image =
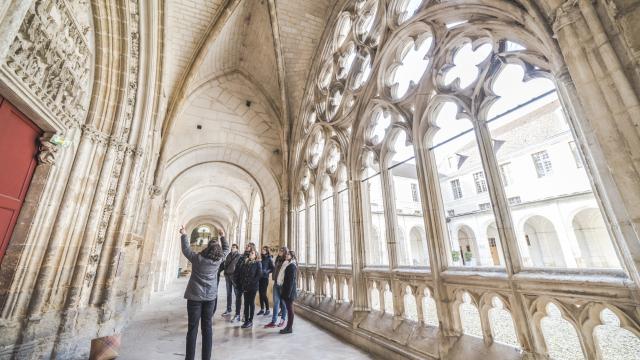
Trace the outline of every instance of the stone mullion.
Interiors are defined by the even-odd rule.
[[[315,223],[314,229],[315,233],[315,267],[315,297],[317,301],[319,301],[324,291],[323,282],[323,276],[320,267],[322,259],[322,225],[321,221],[322,205],[323,201],[320,195],[321,193],[321,186],[315,186],[314,189],[315,193],[314,196],[316,200],[315,203],[315,219],[313,219]]]
[[[445,242],[447,238],[447,226],[442,217],[444,210],[440,195],[436,161],[423,143],[422,135],[418,134],[415,138],[414,148],[418,173],[423,175],[418,177],[421,194],[432,194],[432,196],[422,196],[422,204],[424,223],[428,236],[429,257],[431,274],[433,285],[433,291],[432,296],[436,304],[441,333],[445,340],[445,348],[443,353],[447,353],[449,345],[446,339],[458,337],[450,305],[454,299],[450,299],[442,274],[447,268],[447,259],[448,255]]]
[[[370,310],[368,299],[366,279],[363,270],[365,265],[364,246],[364,225],[362,220],[364,215],[363,209],[362,188],[361,181],[349,180],[348,183],[350,202],[350,223],[351,239],[352,271],[353,275],[352,280],[353,298],[351,299],[353,304],[354,314],[353,324],[355,327]]]
[[[318,223],[316,231],[318,237],[316,255],[317,263],[316,269],[319,270],[324,264],[325,247],[324,246],[326,240],[324,232],[324,222],[325,211],[324,207],[325,205],[323,196],[316,198],[320,200],[316,202],[316,216]],[[323,193],[320,189],[317,193]],[[318,190],[323,186],[319,186]]]
[[[393,270],[397,269],[399,265],[398,254],[398,229],[395,205],[395,190],[391,172],[385,167],[381,172],[381,177],[382,185],[385,220],[387,231],[387,242],[389,262],[389,288],[392,294],[394,313],[394,319],[400,320],[404,311],[404,303],[401,298],[402,296],[402,289],[398,289],[396,276]]]
[[[389,262],[388,267],[389,271],[392,271],[398,267],[397,250],[397,243],[396,239],[397,235],[397,220],[395,214],[395,210],[393,182],[391,178],[390,171],[384,167],[380,173],[380,178],[382,189],[383,199],[384,219],[386,230],[386,243],[388,251],[388,258]],[[391,286],[389,287],[393,290]]]
[[[342,232],[341,231],[343,225],[342,222],[342,212],[341,205],[339,199],[339,193],[334,188],[333,196],[333,200],[334,204],[333,209],[333,218],[334,238],[333,236],[335,254],[334,259],[334,268],[338,268],[340,263],[339,258],[340,260],[341,249],[340,245]]]
[[[514,321],[514,325],[519,336],[523,352],[528,353],[535,352],[534,337],[532,331],[528,325],[531,323],[528,318],[526,305],[518,290],[518,285],[513,279],[514,274],[522,270],[517,239],[513,226],[506,194],[502,185],[499,166],[493,148],[491,135],[486,122],[475,120],[474,126],[484,169],[487,176],[485,176],[497,224],[503,251],[503,256],[509,285],[513,294],[512,314]],[[487,332],[490,328],[486,316],[481,314],[483,321],[483,331]],[[488,346],[487,340],[489,337],[485,337],[485,342]]]

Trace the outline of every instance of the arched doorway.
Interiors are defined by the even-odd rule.
[[[501,249],[501,245],[499,240],[499,236],[495,222],[492,222],[487,228],[487,239],[492,260],[493,264],[497,266],[501,264],[500,254],[502,253]]]
[[[575,215],[572,222],[572,226],[580,249],[580,257],[576,259],[579,263],[579,267],[616,268],[620,267],[619,262],[603,220],[599,210],[594,208],[590,208],[582,210]]]
[[[476,239],[473,231],[468,225],[462,225],[458,230],[457,235],[459,247],[461,263],[465,266],[472,266],[479,265],[479,259]]]
[[[537,267],[565,267],[566,265],[561,248],[557,233],[551,221],[541,216],[536,215],[528,219],[524,225],[524,238],[525,244],[528,248],[530,253],[532,266]]]
[[[419,226],[414,226],[410,231],[410,240],[411,248],[412,264],[415,266],[425,266],[429,265],[428,254],[428,250],[426,242],[426,234],[423,228]]]

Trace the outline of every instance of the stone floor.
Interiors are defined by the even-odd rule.
[[[264,329],[263,325],[269,323],[270,317],[256,317],[253,329],[241,329],[240,324],[227,322],[220,314],[224,311],[226,301],[224,279],[219,284],[221,289],[219,308],[214,317],[214,343],[213,358],[241,360],[246,359],[302,359],[308,360],[319,359],[345,359],[353,360],[374,358],[362,351],[342,341],[298,316],[294,324],[294,335],[280,335],[277,329]],[[123,334],[121,355],[118,359],[135,359],[172,360],[184,358],[185,339],[187,322],[186,303],[182,296],[187,283],[186,279],[179,279],[173,283],[167,291],[153,295],[150,303],[138,312]],[[199,333],[196,358],[200,360],[200,335]]]

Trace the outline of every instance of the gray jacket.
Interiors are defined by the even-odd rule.
[[[195,252],[191,249],[188,237],[187,235],[181,235],[181,245],[183,254],[192,263],[192,271],[184,296],[185,299],[196,301],[211,301],[217,299],[217,282],[218,270],[221,264],[229,252],[229,244],[224,236],[220,238],[223,255],[220,259],[216,261],[206,258]]]

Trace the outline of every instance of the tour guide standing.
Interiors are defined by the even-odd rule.
[[[194,252],[191,248],[185,227],[180,228],[182,252],[192,265],[192,272],[184,296],[187,300],[188,322],[188,330],[186,338],[186,360],[193,360],[195,356],[195,349],[198,330],[198,323],[201,322],[202,334],[202,360],[211,360],[213,338],[212,325],[212,318],[217,298],[217,284],[218,270],[229,250],[229,246],[222,230],[219,231],[220,243],[216,241],[210,241],[207,247],[199,253]]]

